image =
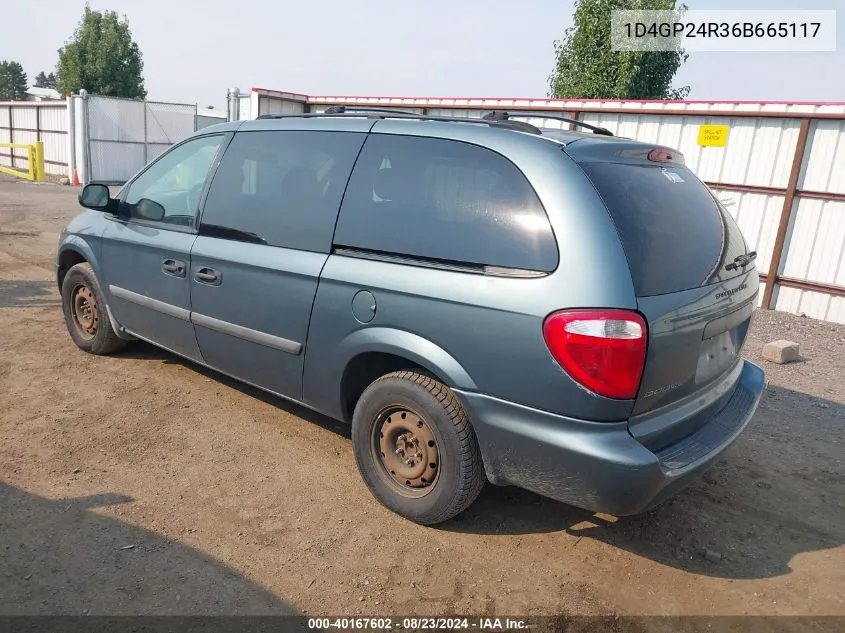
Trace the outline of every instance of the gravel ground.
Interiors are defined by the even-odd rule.
[[[474,506],[459,518],[435,529],[413,525],[386,511],[371,498],[357,474],[346,428],[146,345],[138,344],[114,357],[92,357],[77,350],[64,330],[51,261],[62,225],[78,212],[73,189],[50,184],[24,184],[0,177],[0,557],[0,614],[144,614],[199,613],[416,614],[713,615],[776,614],[845,615],[845,449],[845,327],[767,310],[756,313],[745,355],[766,367],[769,385],[758,413],[734,448],[695,485],[647,515],[625,519],[597,516],[516,489],[488,487]],[[763,342],[781,337],[800,342],[803,360],[785,367],[763,362],[759,354]]]

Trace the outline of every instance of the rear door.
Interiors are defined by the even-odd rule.
[[[321,270],[327,258],[341,198],[354,162],[367,134],[354,131],[316,131],[296,129],[239,131],[229,144],[212,181],[202,215],[198,237],[192,248],[190,277],[192,317],[201,354],[209,366],[291,399],[301,400],[303,357],[311,310]]]
[[[672,150],[616,140],[575,142],[566,148],[595,186],[615,224],[628,260],[638,300],[638,307],[648,321],[649,341],[645,370],[633,412],[632,427],[636,426],[637,416],[693,397],[729,372],[739,361],[759,287],[759,279],[753,257],[736,223],[707,186],[683,164],[683,156]]]
[[[479,392],[550,410],[568,397],[558,386],[560,372],[553,362],[537,363],[549,355],[542,336],[542,320],[555,304],[553,271],[559,265],[558,247],[546,211],[525,175],[507,158],[491,149],[456,139],[421,136],[427,124],[378,120],[362,149],[344,197],[334,239],[335,250],[323,271],[313,313],[305,372],[304,401],[334,416],[344,417],[351,412],[339,408],[342,398],[326,396],[337,392],[349,355],[379,351],[398,354],[423,366],[449,368],[443,375],[458,388],[472,382]],[[572,383],[576,396],[582,391]]]

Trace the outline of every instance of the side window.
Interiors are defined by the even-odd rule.
[[[322,252],[329,252],[340,202],[354,163],[365,137],[361,132],[293,131],[253,131],[237,133],[222,158],[209,190],[202,217],[200,234],[275,246]]]
[[[123,213],[130,218],[192,227],[196,215],[201,193],[211,165],[223,139],[219,134],[190,140],[168,152],[155,162],[132,183],[124,200]]]
[[[523,174],[508,160],[493,151],[463,142],[431,138],[374,134],[366,141],[351,178],[337,224],[335,245],[423,258],[479,265],[546,271],[555,270],[558,260],[557,246],[545,211]]]

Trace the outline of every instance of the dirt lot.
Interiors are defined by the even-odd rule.
[[[489,487],[466,514],[437,529],[412,525],[377,505],[358,477],[346,428],[140,343],[113,358],[93,357],[77,350],[65,331],[51,261],[62,224],[79,211],[72,188],[0,180],[0,613],[141,614],[201,613],[414,614],[786,614],[845,615],[845,327],[767,311],[756,314],[746,355],[758,361],[762,342],[783,336],[800,342],[804,361],[785,367],[766,365],[769,383],[761,409],[735,448],[701,482],[650,514],[630,519],[601,518],[515,489]],[[703,556],[706,549],[723,555],[720,561]]]

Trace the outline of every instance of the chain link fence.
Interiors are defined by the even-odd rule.
[[[91,95],[85,98],[87,113],[87,132],[84,136],[88,142],[86,180],[118,185],[124,183],[146,164],[171,146],[192,134],[196,130],[197,107],[193,105],[132,100]]]

